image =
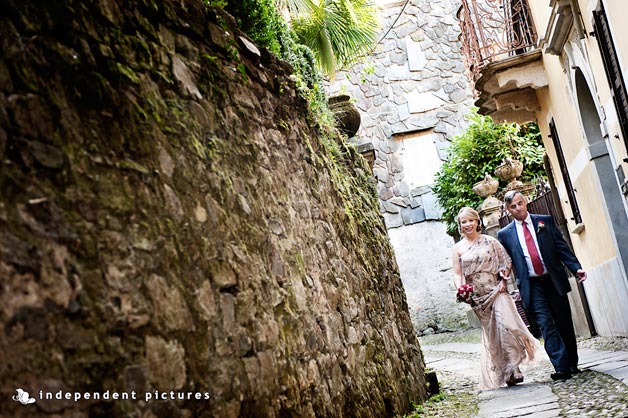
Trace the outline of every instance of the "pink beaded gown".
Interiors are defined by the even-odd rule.
[[[473,309],[482,324],[482,342],[479,390],[491,390],[504,386],[520,364],[526,364],[534,360],[537,352],[541,347],[539,343],[529,331],[517,311],[516,306],[509,293],[499,291],[500,278],[497,271],[509,267],[511,260],[503,246],[491,236],[481,235],[460,258],[462,274],[465,282],[474,285],[474,305]]]

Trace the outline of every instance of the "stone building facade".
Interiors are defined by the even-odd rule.
[[[462,1],[466,11],[460,14],[462,24],[468,28],[473,20],[475,29],[466,31],[464,44],[479,96],[479,113],[491,116],[495,121],[522,122],[534,121],[538,124],[547,154],[546,166],[551,167],[549,176],[561,210],[565,215],[565,227],[574,252],[589,276],[580,286],[572,277],[570,297],[572,311],[577,312],[581,306],[589,306],[590,318],[574,318],[577,331],[580,326],[588,332],[608,336],[628,336],[628,182],[628,97],[627,89],[628,27],[624,21],[626,2],[619,0],[582,0],[560,1],[529,0],[518,2],[521,12],[507,19],[503,10],[495,1]],[[497,46],[491,43],[491,39],[510,39],[509,43]],[[517,37],[512,36],[514,28],[519,32]]]
[[[397,258],[415,327],[419,330],[432,326],[449,328],[460,324],[467,311],[454,302],[450,265],[450,248],[453,243],[440,220],[441,212],[431,188],[433,177],[445,158],[450,139],[461,132],[467,124],[465,117],[474,103],[458,41],[460,28],[455,16],[460,5],[457,0],[413,1],[380,1],[382,32],[378,45],[370,56],[348,70],[339,72],[329,88],[329,95],[346,94],[352,97],[361,114],[361,128],[353,139],[361,152],[372,155],[380,206]]]

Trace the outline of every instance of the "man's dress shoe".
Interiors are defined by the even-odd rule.
[[[569,372],[563,371],[557,371],[556,373],[552,373],[551,376],[552,380],[566,380],[571,378],[572,376],[573,375]]]

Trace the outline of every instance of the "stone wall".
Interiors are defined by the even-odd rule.
[[[464,118],[473,102],[458,41],[459,25],[455,17],[459,2],[454,0],[399,2],[382,8],[382,39],[372,54],[348,70],[339,72],[329,90],[331,95],[344,92],[352,97],[361,114],[361,126],[355,139],[358,144],[371,144],[375,152],[374,172],[378,180],[378,192],[388,229],[439,218],[440,214],[425,186],[429,183],[412,186],[406,179],[407,168],[402,157],[405,151],[400,136],[419,131],[431,130],[441,159],[445,158],[450,138],[461,132],[468,123]]]
[[[423,222],[401,228],[389,229],[389,235],[394,248],[402,279],[407,277],[412,279],[404,282],[411,318],[417,331],[424,331],[428,329],[435,331],[449,330],[463,328],[468,325],[467,314],[469,310],[468,305],[455,302],[455,288],[453,282],[451,259],[451,249],[454,240],[446,234],[445,224],[441,222]],[[417,237],[426,237],[418,240]]]
[[[200,1],[64,1],[39,3],[11,0],[0,5],[0,322],[0,416],[23,417],[207,417],[268,416],[387,417],[404,413],[426,397],[421,354],[409,317],[399,273],[364,162],[353,150],[308,122],[306,103],[298,96],[287,64],[256,48],[236,30],[231,17],[203,7]],[[18,388],[28,391],[37,402],[26,406],[10,400]],[[115,393],[131,395],[127,400],[95,400],[93,394]],[[87,392],[91,399],[74,399]]]
[[[460,28],[455,16],[461,2],[457,0],[388,1],[382,9],[382,31],[381,41],[373,53],[361,63],[337,75],[336,80],[330,87],[331,94],[346,93],[355,98],[355,104],[361,113],[362,124],[354,140],[365,148],[374,148],[374,168],[381,208],[394,246],[408,298],[417,302],[410,304],[412,319],[419,332],[429,325],[446,328],[453,324],[467,326],[466,316],[455,302],[451,269],[447,269],[452,241],[450,237],[433,235],[444,233],[445,229],[435,225],[411,228],[405,227],[422,223],[438,223],[442,213],[429,184],[409,184],[408,165],[413,163],[404,154],[408,152],[403,140],[418,132],[430,132],[438,152],[434,158],[445,159],[449,140],[464,130],[468,123],[464,118],[473,104],[472,93],[469,84],[458,39]],[[433,263],[422,260],[425,254],[436,257]],[[436,269],[432,268],[435,263],[440,266]]]

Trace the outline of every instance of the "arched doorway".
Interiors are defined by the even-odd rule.
[[[624,204],[623,197],[614,168],[613,159],[602,131],[600,114],[587,80],[580,68],[575,66],[574,79],[578,109],[587,144],[587,151],[595,173],[594,180],[598,185],[601,196],[600,204],[609,226],[610,235],[617,252],[617,257],[595,268],[597,278],[602,280],[595,280],[591,283],[585,281],[586,296],[589,303],[589,308],[595,324],[596,331],[602,335],[626,335],[628,331],[628,321],[624,319],[628,313],[628,309],[625,305],[625,299],[628,294],[627,274],[628,270],[628,218]]]
[[[574,76],[580,116],[588,145],[590,159],[593,163],[598,177],[603,197],[603,204],[610,222],[610,226],[624,268],[624,272],[628,272],[628,221],[621,191],[609,153],[608,146],[604,138],[600,127],[601,123],[600,117],[588,84],[580,68],[576,67]]]

